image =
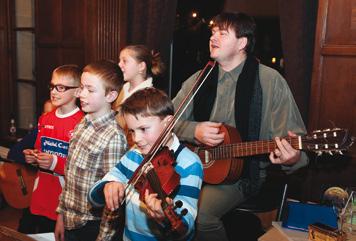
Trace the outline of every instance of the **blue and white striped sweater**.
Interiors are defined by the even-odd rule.
[[[203,178],[203,171],[201,163],[198,156],[187,148],[183,148],[176,159],[176,163],[175,170],[181,177],[179,186],[175,196],[173,197],[173,201],[180,200],[183,202],[183,207],[175,209],[178,214],[185,208],[189,211],[182,219],[189,229],[185,240],[189,240],[193,236],[194,224],[197,214],[198,199]],[[160,233],[157,228],[156,222],[148,217],[145,212],[145,204],[139,200],[139,194],[135,189],[132,193],[127,189],[126,210],[126,222],[125,227],[124,240],[157,240],[161,238]],[[143,160],[143,156],[136,150],[132,149],[125,154],[114,168],[101,180],[96,183],[92,188],[89,194],[89,201],[95,206],[102,206],[106,203],[103,194],[103,188],[105,184],[110,181],[117,181],[123,183],[127,183],[136,169]]]

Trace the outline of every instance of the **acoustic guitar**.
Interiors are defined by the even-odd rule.
[[[239,134],[237,130],[231,126],[223,125],[220,131],[225,133],[225,137],[223,143],[216,147],[200,146],[190,147],[194,152],[198,154],[202,162],[204,169],[204,181],[209,184],[232,183],[237,181],[242,173],[244,162],[241,158],[251,156],[270,153],[275,150],[277,146],[274,140],[264,140],[258,141],[242,142]],[[319,154],[326,153],[343,153],[340,151],[347,150],[353,143],[354,139],[349,133],[347,129],[333,128],[335,129],[316,130],[309,135],[293,137],[283,137],[292,145],[293,149],[315,152]]]
[[[37,176],[37,169],[28,165],[10,162],[5,162],[0,165],[0,186],[4,197],[8,204],[12,207],[20,209],[24,208],[29,207],[33,188],[35,179]],[[0,159],[2,161],[7,161],[4,159]]]
[[[6,147],[0,146],[0,186],[1,194],[10,206],[20,209],[28,207],[30,204],[32,191],[34,185],[34,181],[37,175],[36,168],[27,164],[21,164],[7,158],[9,150],[10,149]]]

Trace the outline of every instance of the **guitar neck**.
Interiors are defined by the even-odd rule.
[[[230,144],[223,145],[209,149],[213,159],[223,159],[235,157],[236,158],[256,155],[269,153],[273,151],[277,148],[277,143],[273,140],[264,140],[260,141],[245,142]],[[301,137],[285,137],[284,139],[291,144],[294,149],[302,150]]]

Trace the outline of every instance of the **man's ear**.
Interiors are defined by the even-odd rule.
[[[246,48],[248,42],[247,37],[242,37],[238,39],[238,46],[240,50],[242,50]]]
[[[112,90],[108,92],[105,97],[107,102],[110,103],[114,102],[118,96],[118,92],[114,90]]]

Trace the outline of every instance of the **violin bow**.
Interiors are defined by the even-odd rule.
[[[204,68],[199,74],[196,79],[195,82],[190,90],[179,105],[171,120],[168,124],[166,130],[162,131],[160,135],[155,143],[151,148],[147,155],[141,163],[137,168],[125,187],[125,193],[130,188],[135,185],[140,178],[146,171],[149,167],[152,160],[157,153],[164,144],[168,141],[170,136],[167,134],[171,132],[181,116],[192,101],[199,90],[205,82],[207,78],[210,74],[216,64],[216,61],[209,61]],[[123,204],[126,199],[126,194],[120,203]]]

